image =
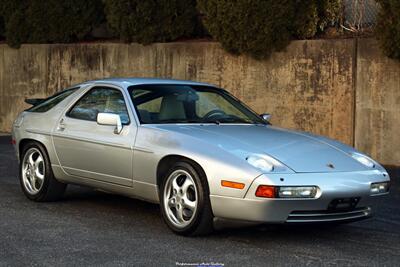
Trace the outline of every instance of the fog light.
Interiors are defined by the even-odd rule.
[[[390,185],[389,182],[380,182],[378,183],[372,183],[370,189],[371,196],[372,195],[376,195],[388,193]]]
[[[315,198],[315,197],[317,193],[317,187],[315,186],[303,186],[299,187],[295,186],[297,187],[279,187],[279,189],[278,194],[280,198]]]

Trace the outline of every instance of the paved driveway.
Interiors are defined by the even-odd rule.
[[[400,182],[393,182],[391,195],[385,200],[376,217],[371,220],[333,227],[286,227],[269,226],[224,230],[207,237],[195,238],[185,238],[172,234],[162,222],[158,206],[137,200],[107,194],[71,185],[67,190],[64,200],[53,203],[35,203],[27,200],[21,192],[17,177],[17,164],[8,137],[0,137],[0,266],[17,265],[85,266],[89,265],[154,266],[176,266],[176,262],[185,263],[222,263],[226,266],[264,266],[285,265],[294,266],[317,265],[400,266]]]

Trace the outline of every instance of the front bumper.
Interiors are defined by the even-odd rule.
[[[370,196],[370,187],[371,183],[389,181],[389,177],[387,174],[377,170],[372,171],[352,172],[322,173],[269,174],[260,176],[253,181],[244,198],[211,195],[210,198],[214,216],[220,218],[265,223],[281,223],[330,222],[365,219],[371,216],[376,207],[376,200],[381,196]],[[295,186],[316,185],[321,189],[316,199],[274,199],[260,198],[255,196],[255,192],[259,185],[290,186]],[[360,198],[353,209],[345,210],[333,210],[328,208],[334,200],[345,198]]]

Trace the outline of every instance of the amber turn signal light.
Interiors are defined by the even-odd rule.
[[[273,186],[261,185],[257,188],[255,195],[258,197],[269,198],[275,198],[277,196],[276,191],[276,187]]]
[[[233,188],[238,189],[243,189],[245,186],[245,184],[241,183],[235,182],[224,180],[222,180],[221,183],[222,186],[225,187]]]

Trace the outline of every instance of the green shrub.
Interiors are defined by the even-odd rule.
[[[22,0],[18,1],[6,0],[1,0],[4,2],[0,11],[4,18],[6,39],[10,46],[17,47],[22,43],[39,43],[72,42],[84,39],[94,27],[101,23],[104,20],[102,0],[89,0],[85,1],[75,0],[65,0],[61,1],[57,0]]]
[[[4,18],[1,12],[1,8],[2,9],[0,6],[0,39],[4,39],[3,38],[5,35],[5,31]]]
[[[343,9],[343,4],[344,6],[343,0],[318,0],[320,1],[316,1],[320,4],[318,5],[319,9],[319,24],[318,26],[320,31],[323,31],[326,27],[333,26],[337,25],[339,22],[341,18]]]
[[[338,23],[341,14],[342,0],[297,0],[296,3],[296,16],[294,22],[294,35],[299,38],[311,38],[315,36],[318,32],[323,32],[327,27],[332,26]]]
[[[133,41],[145,44],[156,42],[162,42],[175,40],[182,37],[190,37],[195,36],[197,32],[201,27],[198,22],[198,18],[195,0],[105,0],[105,11],[108,23],[111,29],[124,41]]]
[[[0,39],[1,39],[3,38],[5,34],[4,21],[3,17],[0,16]]]
[[[274,51],[279,51],[285,48],[294,37],[301,38],[310,38],[323,31],[328,27],[337,23],[339,19],[342,4],[342,0],[283,0],[279,1],[269,0],[198,0],[198,7],[203,16],[203,21],[205,26],[213,38],[220,42],[224,48],[233,53],[240,54],[245,53],[257,58],[263,58],[267,57]]]
[[[274,51],[279,51],[285,48],[289,43],[291,39],[291,30],[295,9],[293,4],[293,0],[252,0],[198,0],[198,7],[203,16],[203,22],[211,36],[222,44],[222,46],[230,52],[237,54],[249,54],[256,58],[263,58],[267,57]]]
[[[400,0],[377,0],[381,7],[377,20],[376,35],[385,54],[391,58],[400,59]]]
[[[5,36],[5,20],[6,6],[9,5],[8,1],[11,1],[9,0],[0,0],[1,1],[0,8],[0,38],[6,37]]]
[[[296,15],[293,24],[293,34],[297,37],[302,39],[305,38],[310,38],[314,36],[317,32],[319,19],[318,8],[316,1],[312,0],[313,1],[300,1],[296,3],[297,9]]]

